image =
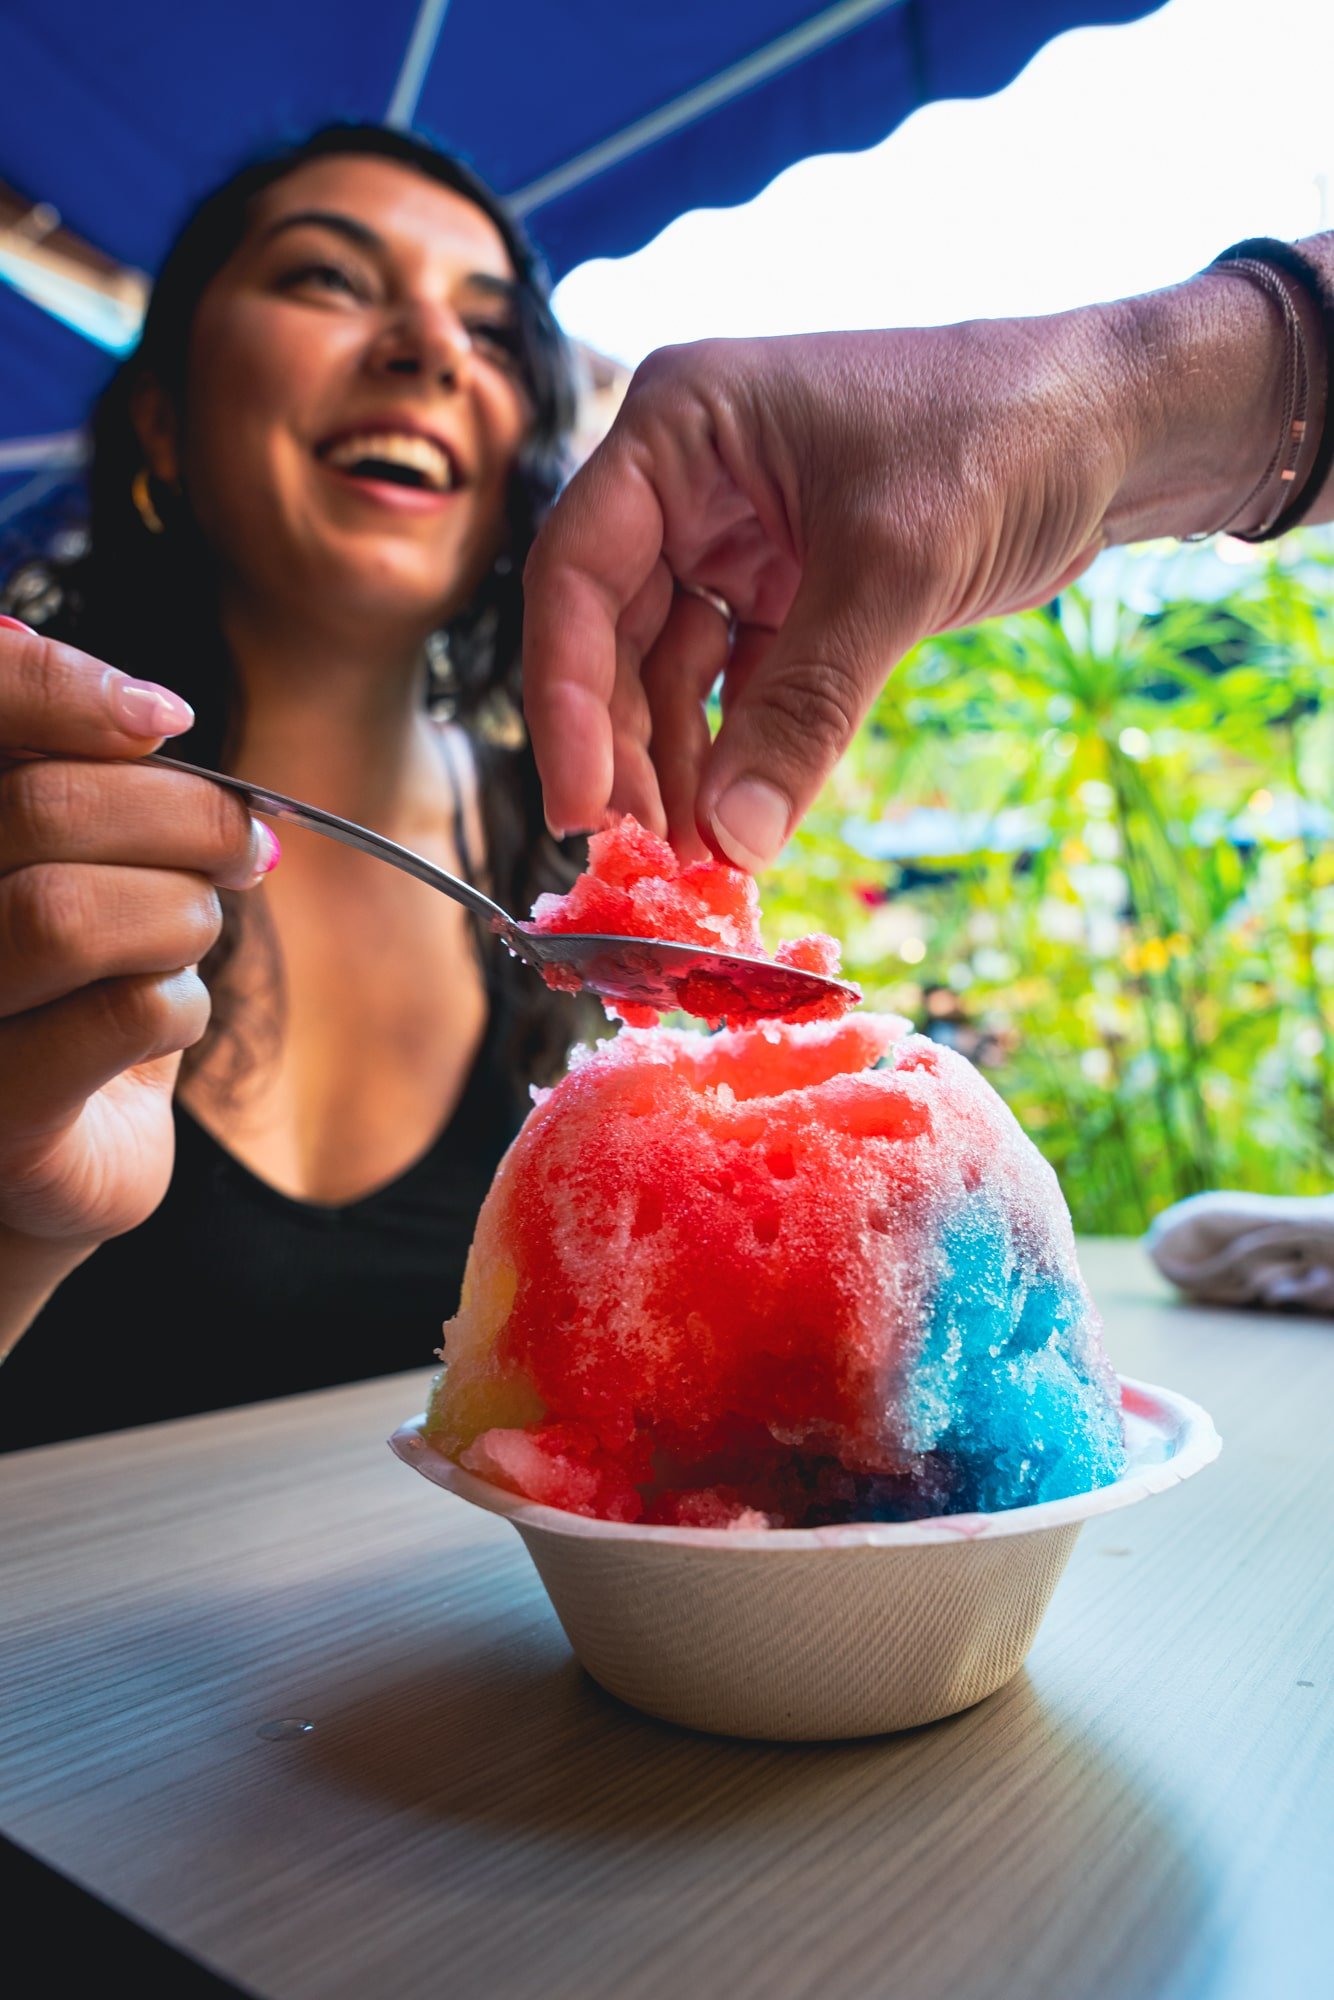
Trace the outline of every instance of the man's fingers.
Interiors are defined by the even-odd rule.
[[[662,556],[663,518],[657,494],[630,446],[614,436],[604,442],[570,483],[536,539],[525,569],[524,709],[542,782],[547,819],[555,832],[596,828],[602,821],[616,785],[616,748],[612,708],[617,686],[622,620],[651,581]]]
[[[651,718],[651,755],[666,818],[667,836],[684,862],[709,858],[710,850],[700,837],[695,824],[696,799],[712,745],[705,706],[709,692],[728,666],[730,634],[728,625],[710,605],[693,596],[680,593],[643,668],[643,683]]]
[[[523,692],[524,715],[542,783],[546,822],[556,836],[599,827],[613,786],[614,758],[610,706],[617,665],[615,614],[602,592],[582,576],[557,564],[545,568],[540,535],[526,566]]]
[[[673,605],[673,582],[664,564],[659,562],[619,619],[617,633],[617,667],[609,708],[613,745],[613,779],[608,804],[613,813],[632,813],[643,825],[660,834],[666,831],[666,819],[655,764],[650,751],[652,717],[644,681],[645,663],[669,619]]]
[[[207,1027],[210,1009],[208,992],[192,967],[171,974],[107,980],[30,1013],[0,1022],[0,1095],[5,1105],[5,1144],[27,1143],[58,1131],[77,1116],[86,1100],[126,1069],[195,1045]]]
[[[194,713],[179,696],[155,683],[137,680],[72,648],[40,637],[14,620],[0,620],[0,756],[61,753],[85,757],[123,758],[143,755],[164,738],[181,734],[192,726]]]
[[[245,888],[260,880],[276,858],[276,839],[235,796],[210,782],[152,766],[35,758],[0,773],[0,876],[38,862],[101,863],[186,870],[224,888]]]
[[[820,581],[824,565],[815,560],[780,631],[759,660],[745,658],[710,757],[697,804],[697,827],[716,853],[756,874],[771,864],[847,746],[888,673],[921,632],[906,598],[891,603],[887,591],[850,597],[846,587],[847,567],[832,571],[828,588]]]
[[[720,691],[720,706],[724,722],[732,712],[756,673],[773,650],[776,634],[770,628],[743,623],[737,626]]]

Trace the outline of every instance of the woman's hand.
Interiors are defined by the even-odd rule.
[[[209,783],[133,763],[193,720],[180,698],[0,618],[0,1259],[14,1295],[16,1262],[60,1276],[98,1243],[143,1221],[162,1198],[173,1164],[170,1098],[182,1051],[203,1035],[210,1002],[195,967],[218,936],[221,918],[216,886],[245,887],[261,879],[277,852],[273,837],[235,799]]]
[[[610,806],[666,831],[687,859],[711,849],[755,871],[771,862],[822,784],[895,662],[923,635],[1045,601],[1073,581],[1108,540],[1216,527],[1262,474],[1281,415],[1282,326],[1273,304],[1236,277],[1208,275],[1161,295],[1042,320],[982,322],[947,328],[701,344],[654,354],[637,373],[610,434],[570,484],[537,539],[526,572],[525,703],[553,829],[595,828]],[[730,655],[726,620],[704,600],[674,590],[674,579],[718,592],[738,614]],[[711,747],[703,702],[721,673],[724,724]]]

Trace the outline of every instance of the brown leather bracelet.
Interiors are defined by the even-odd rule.
[[[1325,399],[1320,437],[1314,457],[1299,490],[1259,529],[1242,533],[1233,532],[1236,539],[1255,544],[1275,539],[1299,523],[1314,505],[1334,461],[1334,300],[1318,268],[1291,244],[1270,237],[1238,241],[1214,259],[1210,269],[1234,264],[1267,267],[1302,292],[1315,310],[1325,346],[1323,356],[1315,358],[1315,367],[1322,368],[1325,384]],[[1279,454],[1289,440],[1281,436]]]

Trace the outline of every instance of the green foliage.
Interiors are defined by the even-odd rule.
[[[1059,1172],[1078,1228],[1133,1233],[1171,1201],[1210,1186],[1292,1193],[1327,1191],[1334,1177],[1334,578],[1325,537],[1292,538],[1221,599],[1133,611],[1104,589],[1070,592],[1056,605],[925,643],[893,676],[870,719],[764,891],[773,936],[824,928],[844,940],[846,966],[874,1006],[904,1013],[975,1058]],[[890,860],[866,858],[932,807],[964,851]]]

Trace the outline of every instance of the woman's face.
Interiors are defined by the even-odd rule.
[[[404,166],[372,156],[334,156],[304,164],[260,196],[246,238],[203,295],[192,332],[183,420],[177,437],[159,440],[223,569],[224,591],[238,592],[253,606],[342,619],[383,621],[384,632],[427,631],[467,601],[503,545],[506,482],[533,414],[519,369],[513,269],[493,222],[462,196]]]

